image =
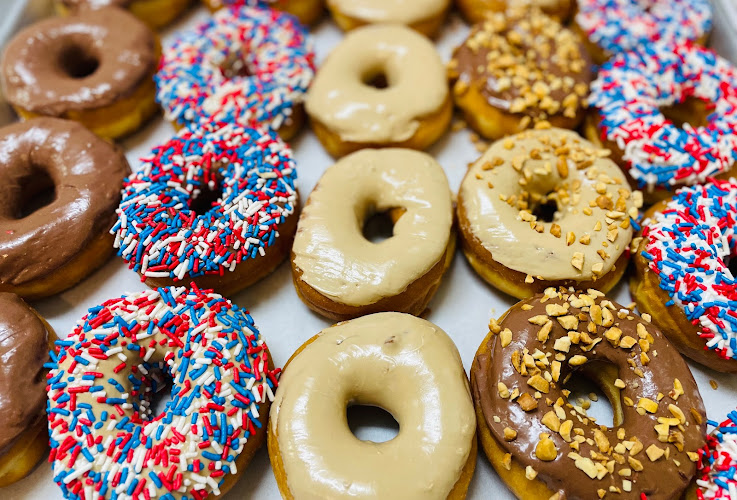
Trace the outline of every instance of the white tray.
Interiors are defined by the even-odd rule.
[[[458,253],[436,296],[430,304],[431,311],[427,318],[445,330],[454,340],[468,370],[475,352],[486,333],[489,319],[499,315],[517,301],[487,286],[469,267],[462,255]],[[230,298],[239,305],[249,309],[265,337],[277,364],[281,366],[303,342],[331,323],[307,309],[298,299],[292,286],[289,265],[282,265],[275,273],[253,287]],[[114,257],[101,269],[81,284],[53,298],[36,303],[37,308],[61,336],[66,335],[89,308],[122,293],[145,290],[136,273],[129,270],[120,258]],[[720,419],[737,404],[737,377],[717,373],[690,362],[711,419]],[[468,164],[480,156],[472,145],[467,131],[448,134],[430,151],[445,169],[453,190],[457,190]],[[305,199],[325,169],[333,163],[310,130],[305,130],[292,144],[298,161],[299,187]],[[265,448],[259,452],[241,480],[225,498],[230,500],[247,498],[280,499]],[[1,499],[62,499],[60,491],[53,482],[49,463],[42,463],[29,477],[0,491]],[[137,159],[173,133],[172,127],[158,116],[137,134],[123,142],[133,169],[139,168]],[[477,499],[492,497],[502,500],[513,499],[494,472],[481,450],[468,498]],[[320,63],[341,38],[341,32],[327,16],[313,32]],[[454,46],[463,40],[468,27],[454,14],[437,43],[440,54],[447,62]],[[206,11],[199,6],[162,34],[163,45],[169,44],[175,31],[193,25],[207,17]],[[31,0],[29,6],[12,20],[12,29],[47,12],[47,0]],[[737,52],[725,48],[737,41],[737,34],[730,33],[720,25],[713,37],[714,44],[725,49],[725,56],[735,56]],[[625,280],[610,295],[624,305],[632,303]],[[379,440],[389,432],[385,428],[362,429],[360,437]],[[0,124],[12,120],[12,114],[0,108]],[[594,405],[594,415],[607,413],[600,403]],[[709,380],[716,380],[720,388],[715,391],[710,385]],[[0,32],[1,41],[9,34]],[[12,13],[14,4],[21,2],[9,2]],[[5,8],[7,0],[0,0]]]

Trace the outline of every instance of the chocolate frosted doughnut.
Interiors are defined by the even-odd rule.
[[[0,369],[0,443],[0,487],[6,486],[24,477],[40,461],[47,449],[47,443],[45,411],[46,405],[46,379],[43,365],[48,359],[49,345],[53,346],[54,336],[34,310],[15,294],[0,293],[0,358],[2,362]]]
[[[0,292],[14,292],[26,298],[39,298],[57,293],[73,285],[102,264],[111,253],[113,237],[106,233],[113,224],[123,179],[129,171],[128,163],[120,150],[99,138],[77,123],[53,118],[41,118],[0,128],[0,247]],[[53,201],[30,213],[29,201],[41,192],[50,192],[53,187]]]
[[[2,60],[2,84],[7,100],[24,119],[40,115],[68,118],[80,122],[99,135],[110,138],[116,138],[134,131],[158,109],[154,100],[155,88],[152,77],[158,62],[159,49],[156,37],[144,24],[126,11],[114,7],[86,12],[74,17],[47,19],[34,24],[18,33],[6,46]]]
[[[587,500],[601,498],[664,500],[679,498],[695,474],[699,448],[704,445],[706,418],[703,403],[693,376],[685,362],[646,316],[641,318],[595,291],[579,292],[550,288],[544,293],[523,301],[512,307],[498,322],[491,320],[489,334],[477,352],[471,371],[472,387],[482,445],[500,476],[520,499]],[[614,412],[614,424],[610,427],[599,424],[571,399],[565,385],[576,372],[597,382],[610,401]]]
[[[192,0],[55,0],[57,10],[61,15],[72,14],[77,14],[85,10],[95,10],[110,6],[125,8],[153,29],[160,28],[170,23],[186,10]]]

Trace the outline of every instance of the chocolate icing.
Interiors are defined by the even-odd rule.
[[[123,179],[130,170],[121,150],[105,141],[75,122],[52,118],[38,118],[27,122],[14,124],[0,129],[0,284],[20,285],[45,276],[61,267],[83,250],[91,240],[113,225]],[[45,171],[55,184],[55,199],[48,205],[18,220],[18,207],[30,189],[23,186],[40,171]]]
[[[554,291],[528,299],[516,304],[496,326],[494,321],[489,327],[498,334],[490,336],[488,353],[478,354],[472,373],[474,399],[482,408],[485,421],[497,443],[522,467],[532,466],[541,480],[562,499],[597,499],[599,490],[609,491],[610,486],[622,489],[624,479],[631,481],[631,492],[624,491],[615,498],[639,499],[642,492],[650,500],[678,498],[695,473],[694,454],[704,443],[706,417],[702,400],[688,367],[678,353],[654,326],[636,317],[628,310],[597,295],[558,295]],[[576,355],[616,365],[618,378],[626,384],[619,397],[623,402],[624,423],[608,428],[597,425],[570,406],[564,393],[563,384],[574,370],[568,363]],[[583,430],[584,440],[576,451],[561,434],[542,424],[542,417],[555,409],[553,405],[560,397],[566,402],[559,408],[574,425],[570,436],[576,437],[577,429]],[[545,308],[565,304],[570,308],[563,314],[578,318],[578,327],[571,331],[585,332],[595,344],[592,348],[582,335],[578,344],[572,343],[567,353],[563,347],[571,336],[561,322]],[[523,405],[538,389],[529,384],[536,373],[544,377],[546,371],[554,372],[552,365],[555,360],[561,361],[559,383],[553,375],[548,392],[542,391],[535,408],[525,412]],[[658,418],[675,418],[670,404],[684,412],[685,424],[666,427],[665,439],[682,440],[682,451],[678,450],[679,443],[658,441]],[[533,363],[524,376],[517,356],[523,356],[525,348],[532,357],[537,349],[545,353],[550,366],[538,370]],[[549,433],[557,451],[556,459],[544,462],[535,455],[541,433]],[[614,467],[599,479],[591,479],[582,469],[597,462]],[[587,302],[605,309],[611,304],[612,321],[608,322],[606,318],[593,322]],[[653,413],[638,408],[641,398],[648,398],[658,406]],[[650,445],[656,446],[667,455],[652,461],[648,453]],[[612,326],[622,331],[614,343],[604,335]],[[548,319],[552,324],[547,339],[541,343],[540,333]],[[507,442],[504,430],[508,427],[517,432],[516,438]],[[683,394],[675,388],[675,379],[679,379]],[[578,464],[570,452],[578,453],[582,459]],[[600,447],[601,434],[609,441]],[[650,359],[643,366],[643,352]],[[641,442],[641,446],[632,443],[634,436]],[[498,385],[501,381],[511,396]],[[602,431],[596,441],[595,429]],[[512,401],[516,388],[520,395]],[[593,364],[578,366],[595,369]],[[664,395],[658,403],[658,394]],[[631,476],[622,473],[631,470]]]
[[[0,423],[0,456],[9,448],[20,434],[44,416],[46,397],[46,379],[44,375],[43,365],[48,359],[48,333],[44,324],[27,304],[15,294],[7,293],[0,293]]]
[[[157,62],[157,39],[144,23],[126,11],[113,7],[98,10],[86,11],[76,16],[43,20],[19,32],[6,46],[2,62],[3,87],[8,101],[14,105],[38,114],[58,116],[66,112],[102,108],[130,95],[155,69]],[[75,78],[73,74],[85,75],[88,71],[93,71],[88,75]]]

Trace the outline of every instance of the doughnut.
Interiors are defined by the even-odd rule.
[[[709,425],[715,427],[711,434],[707,436],[707,444],[700,452],[696,484],[699,491],[687,500],[732,500],[737,499],[737,411],[731,411],[723,422],[708,421]]]
[[[338,158],[362,148],[400,147],[422,150],[434,143],[448,129],[452,116],[452,103],[445,79],[443,64],[433,44],[426,38],[401,25],[371,25],[351,31],[328,56],[317,74],[308,94],[305,107],[310,117],[313,130],[327,151],[334,157]]]
[[[165,117],[178,128],[204,120],[208,122],[234,121],[250,127],[255,122],[278,131],[284,140],[289,140],[298,132],[304,120],[303,102],[305,93],[314,75],[314,52],[307,30],[292,16],[270,8],[250,7],[235,7],[217,11],[208,21],[191,30],[182,32],[171,46],[164,49],[159,69],[155,77],[158,101],[163,108]]]
[[[173,287],[147,291],[113,299],[92,308],[66,339],[57,341],[58,352],[54,357],[48,380],[48,419],[53,475],[65,498],[133,499],[154,498],[170,500],[184,498],[203,499],[209,495],[225,494],[240,477],[265,439],[267,418],[280,370],[273,367],[267,346],[249,314],[219,295],[196,288]],[[172,392],[164,410],[157,415],[151,405],[151,396],[169,382]]]
[[[479,348],[471,368],[471,382],[481,444],[493,467],[510,490],[521,500],[577,499],[670,500],[679,498],[695,474],[698,451],[705,443],[706,415],[698,388],[686,363],[645,316],[641,318],[592,289],[587,292],[551,288],[515,305],[498,321],[491,320],[489,333]],[[609,399],[614,415],[614,426],[601,425],[570,397],[566,385],[573,375],[595,381]]]
[[[171,23],[189,7],[191,0],[55,0],[56,11],[61,15],[77,14],[88,9],[99,9],[108,6],[117,6],[128,10],[152,29],[159,29]]]
[[[737,180],[730,181],[717,181],[704,185],[679,189],[673,198],[653,206],[645,215],[646,219],[639,237],[633,241],[635,273],[631,280],[631,291],[640,311],[650,313],[654,322],[684,355],[715,370],[737,373],[737,283],[734,266],[728,265],[737,261]]]
[[[546,121],[557,127],[575,129],[584,117],[584,102],[592,77],[589,57],[577,36],[554,19],[535,9],[516,8],[504,13],[494,13],[473,27],[467,39],[455,50],[448,67],[448,74],[456,106],[461,110],[466,121],[476,132],[489,139],[495,140],[531,127],[537,122]]]
[[[385,312],[361,317],[329,327],[303,344],[287,363],[271,410],[268,437],[269,455],[276,480],[283,498],[377,498],[459,500],[464,499],[476,465],[476,421],[465,372],[457,349],[446,333],[430,322],[403,313]],[[389,412],[399,424],[399,433],[390,441],[379,443],[358,440],[350,431],[345,410],[352,405],[378,406]]]
[[[267,6],[290,13],[298,18],[302,24],[309,25],[315,24],[322,16],[324,9],[324,0],[202,0],[205,5],[213,12],[223,7],[247,5],[252,6]]]
[[[636,51],[620,54],[601,68],[597,79],[592,85],[589,99],[590,111],[585,128],[586,136],[593,142],[602,144],[613,152],[613,159],[627,172],[634,185],[645,191],[646,201],[651,203],[670,197],[670,191],[682,186],[705,182],[708,177],[737,175],[737,92],[737,71],[733,65],[710,50],[690,44],[673,45],[653,44]]]
[[[104,264],[112,252],[112,238],[107,232],[115,220],[115,208],[120,200],[120,189],[124,178],[129,172],[129,166],[121,150],[96,136],[78,123],[54,118],[37,118],[0,128],[0,248],[0,292],[13,292],[27,299],[38,299],[56,294],[73,286]]]
[[[343,158],[325,172],[308,199],[299,221],[291,256],[293,281],[298,294],[309,308],[333,320],[344,320],[381,311],[397,311],[420,315],[436,292],[455,252],[455,232],[453,228],[453,208],[450,189],[443,169],[430,155],[412,150],[384,149],[359,151]],[[377,244],[363,236],[364,225],[374,214],[386,214],[394,221],[393,236]]]
[[[441,29],[451,5],[451,0],[327,0],[327,6],[334,20],[342,30],[347,31],[369,24],[400,24],[405,25],[428,37],[434,37]]]
[[[631,192],[622,172],[607,156],[607,152],[580,138],[575,132],[559,129],[544,129],[524,132],[493,143],[482,157],[469,168],[459,190],[457,209],[462,249],[472,267],[487,282],[504,292],[518,298],[525,298],[553,286],[595,287],[607,293],[625,273],[633,231],[630,218],[636,216],[641,200],[637,194]]]
[[[707,42],[712,26],[713,11],[710,0],[577,0],[577,12],[574,19],[575,28],[580,32],[596,64],[602,64],[613,55],[634,49],[640,46],[650,46],[653,41],[692,41],[703,45]]]
[[[144,23],[126,11],[113,7],[99,10],[86,11],[72,17],[44,19],[20,31],[6,45],[0,62],[2,87],[6,99],[24,120],[43,115],[77,121],[101,137],[112,139],[123,137],[139,129],[158,109],[155,100],[155,88],[152,78],[157,66],[160,51],[157,38]]]
[[[193,281],[203,288],[212,288],[227,296],[249,286],[272,272],[289,252],[297,225],[299,201],[295,184],[297,173],[291,150],[275,133],[228,124],[218,128],[202,124],[196,127],[182,129],[165,144],[155,147],[136,172],[125,180],[117,220],[111,230],[118,253],[149,287],[153,288]]]
[[[475,24],[484,20],[490,13],[497,12],[503,12],[509,9],[509,6],[516,7],[517,3],[507,0],[456,0],[455,4],[461,13],[470,23]],[[541,9],[544,13],[561,21],[566,21],[570,16],[573,10],[574,4],[573,0],[526,0],[523,4]]]
[[[48,360],[49,347],[53,348],[54,334],[49,325],[17,295],[0,292],[0,357],[2,365],[0,372],[0,418],[3,423],[0,433],[0,487],[5,487],[27,476],[45,456],[48,450],[48,439],[46,431],[46,382],[44,365]]]

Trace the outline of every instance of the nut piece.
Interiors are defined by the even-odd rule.
[[[536,447],[535,452],[537,458],[543,461],[553,461],[557,456],[557,449],[554,442],[547,434],[543,434],[541,439],[538,443]]]
[[[514,430],[509,427],[506,427],[503,432],[504,432],[504,439],[507,441],[513,441],[517,436],[517,431]]]
[[[517,399],[517,401],[522,409],[527,412],[537,409],[538,404],[537,400],[529,394],[525,392]]]

